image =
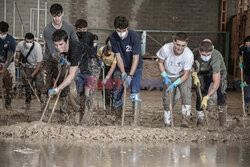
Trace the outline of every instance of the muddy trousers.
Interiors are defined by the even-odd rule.
[[[107,81],[105,87],[105,105],[110,105],[112,103],[113,91],[113,84],[114,86],[113,81],[114,81],[113,76],[113,74]],[[103,70],[105,70],[104,74],[105,72],[104,79],[107,75],[109,70],[110,70],[110,66],[106,66],[105,64],[105,69]],[[103,79],[103,71],[101,71],[100,80],[98,81],[102,81]],[[102,96],[104,94],[103,90],[102,92]],[[100,86],[100,83],[99,84]]]
[[[122,74],[120,70],[116,70],[113,75],[114,77],[114,82],[113,99],[113,106],[115,109],[116,110],[121,113],[123,103],[122,98],[123,93],[124,89],[123,83],[124,85],[124,83],[122,79]],[[137,69],[136,70],[133,77],[131,84],[129,88],[131,88],[131,96],[135,95],[140,93],[140,85],[142,78],[142,73],[143,69],[141,68]],[[125,71],[127,72],[128,75],[129,73],[129,71]]]
[[[31,75],[35,69],[34,68],[30,68],[24,67],[23,69],[27,77],[26,79],[24,74],[22,75],[22,79],[23,85],[25,89],[25,95],[26,99],[25,100],[25,104],[30,104],[31,100],[32,90],[29,85],[27,80],[29,80],[29,81],[31,84],[33,86],[33,83],[35,83],[35,87],[33,87],[33,88],[37,90],[37,94],[41,101],[41,90],[43,86],[43,80],[41,72],[41,70],[36,74],[34,78],[29,77],[30,75],[31,77]],[[43,103],[45,102],[40,101]]]
[[[53,60],[47,60],[43,62],[42,68],[43,86],[42,91],[41,89],[42,95],[41,99],[45,102],[42,104],[42,108],[44,108],[48,99],[48,90],[52,88],[53,86],[53,80],[55,81],[56,78],[59,72],[58,66],[58,62]],[[60,111],[64,113],[66,113],[68,110],[68,106],[69,86],[66,86],[61,92],[59,102],[60,100]],[[61,68],[61,73],[57,83],[57,86],[61,84],[63,82],[66,72],[66,65],[63,65]],[[44,99],[46,100],[43,100]]]
[[[177,101],[173,100],[175,99],[176,90],[179,89],[182,101],[182,112],[183,118],[189,117],[191,112],[191,97],[192,95],[191,90],[192,82],[191,75],[190,75],[187,80],[181,83],[181,84],[174,88],[172,92],[171,93],[172,108],[173,108]],[[167,90],[168,86],[163,83],[163,102],[164,114],[164,118],[165,124],[169,125],[171,120],[170,113],[169,93]],[[170,78],[170,79],[172,83],[176,81],[179,77],[174,77],[176,78]]]
[[[79,113],[82,115],[84,115],[84,122],[88,122],[93,114],[93,103],[95,90],[97,87],[97,77],[93,75],[78,73],[75,80],[76,84],[76,88],[77,92],[80,96],[80,108],[78,112]],[[81,121],[81,118],[80,119]]]
[[[5,100],[5,106],[7,107],[11,105],[11,99],[12,83],[12,78],[8,70],[6,70],[6,71],[0,74],[1,76],[2,74],[3,80],[2,79],[3,85],[3,90],[4,88],[6,92],[4,96]]]
[[[226,101],[227,95],[226,97],[227,79],[227,75],[225,74],[221,74],[220,83],[219,87],[217,91],[217,101],[219,112],[222,113],[225,111],[226,114],[227,105],[226,107]],[[212,76],[212,72],[211,74],[207,74],[199,75],[198,76],[200,80],[201,86],[200,85],[202,95],[203,97],[207,95],[209,90],[210,85],[213,81]],[[197,94],[196,103],[196,107],[198,118],[203,119],[204,119],[204,113],[201,107],[201,103],[202,99],[199,96],[198,89],[196,89],[196,96]]]

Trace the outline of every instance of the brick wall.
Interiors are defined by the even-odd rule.
[[[219,11],[220,1],[216,0],[136,0],[71,0],[52,0],[47,3],[49,8],[51,4],[56,2],[63,5],[65,12],[64,20],[72,23],[73,25],[77,18],[83,18],[87,19],[91,28],[113,28],[113,20],[118,15],[124,15],[129,18],[130,24],[130,29],[155,30],[195,31],[219,31]],[[30,8],[37,8],[37,0],[16,0],[19,11],[24,24],[25,33],[30,31]],[[216,47],[218,47],[219,42],[217,34],[190,34],[190,42],[189,44],[190,48],[196,47],[201,40],[208,37],[214,41]],[[7,0],[7,21],[10,25],[10,32],[12,35],[13,19],[13,0]],[[161,43],[171,41],[172,34],[159,33],[151,33],[149,34]],[[147,41],[147,52],[154,55],[156,51],[161,47],[148,38]],[[92,31],[99,36],[100,43],[103,43],[105,39],[111,32],[107,31]],[[21,23],[17,11],[16,12],[16,36],[21,37]],[[44,12],[40,11],[40,32],[42,32],[44,27]],[[35,18],[34,25],[35,25],[33,33],[36,33],[37,12],[34,13]],[[0,11],[3,13],[4,1],[0,0]],[[44,8],[45,0],[40,0],[40,8]],[[48,22],[51,20],[49,13],[47,18]],[[3,20],[3,14],[0,15],[0,20]],[[231,7],[235,7],[232,4]]]

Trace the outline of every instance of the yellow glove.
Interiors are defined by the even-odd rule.
[[[207,94],[206,96],[203,97],[201,105],[201,108],[206,109],[207,107],[207,103],[210,98]]]
[[[196,87],[199,83],[200,86],[200,81],[198,77],[197,72],[193,72],[192,75],[194,84]]]

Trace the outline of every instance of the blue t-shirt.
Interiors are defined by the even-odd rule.
[[[0,56],[4,56],[5,61],[7,58],[7,53],[11,51],[13,54],[15,51],[15,49],[16,45],[15,40],[11,35],[7,34],[6,38],[4,40],[0,39]]]
[[[140,39],[138,35],[135,31],[131,30],[128,30],[128,34],[126,38],[122,40],[118,35],[117,32],[114,32],[110,37],[111,44],[112,46],[112,51],[115,53],[120,53],[121,56],[124,64],[125,71],[128,72],[130,71],[132,64],[133,59],[133,55],[139,55],[139,60],[137,68],[142,68],[142,61],[141,52]]]

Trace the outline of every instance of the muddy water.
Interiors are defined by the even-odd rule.
[[[78,143],[48,143],[44,144],[38,143],[29,143],[21,141],[5,140],[0,140],[0,166],[3,167],[48,167],[117,167],[137,167],[142,166],[147,167],[185,166],[200,167],[198,166],[221,167],[249,166],[250,162],[250,143],[224,144],[179,144],[157,145],[120,144],[114,144]]]

